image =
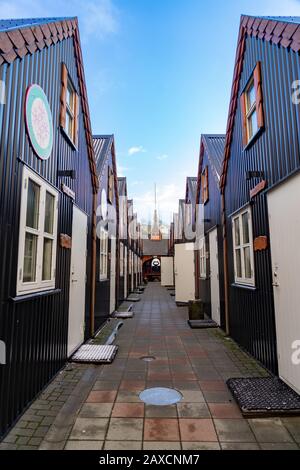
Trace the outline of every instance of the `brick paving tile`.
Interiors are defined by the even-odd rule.
[[[248,421],[252,430],[255,435],[258,442],[271,443],[276,443],[293,442],[292,436],[283,425],[282,421],[278,418],[268,418],[266,419],[249,419]]]
[[[81,409],[79,416],[83,418],[91,418],[96,417],[103,418],[110,417],[112,411],[113,405],[113,403],[84,403]]]
[[[208,404],[212,417],[215,418],[242,418],[242,415],[237,405],[232,403],[210,403]]]
[[[299,450],[299,446],[295,443],[288,443],[284,442],[286,443],[261,443],[259,444],[261,449],[264,450]]]
[[[120,441],[124,440],[129,441],[133,441],[138,440],[142,441],[143,429],[143,419],[137,418],[111,418],[106,438],[108,440],[113,440]]]
[[[141,450],[142,448],[142,441],[106,441],[104,446],[104,450]]]
[[[291,417],[287,418],[282,418],[281,420],[282,422],[288,430],[293,437],[295,441],[299,444],[300,444],[300,417]]]
[[[98,391],[92,390],[94,391],[91,391],[87,399],[88,404],[89,403],[113,403],[115,399],[116,395],[116,391]]]
[[[183,395],[182,402],[195,403],[201,403],[205,402],[204,396],[200,390],[187,390],[181,389],[180,391],[182,394]]]
[[[146,405],[145,408],[145,416],[148,418],[176,418],[177,416],[177,412],[176,405],[160,406],[150,405]]]
[[[221,442],[221,446],[222,450],[259,450],[260,448],[258,444],[254,442],[247,443],[245,442]]]
[[[210,419],[202,418],[204,419],[179,419],[179,423],[181,438],[182,441],[192,442],[194,441],[199,442],[203,441],[204,442],[214,442],[218,441],[216,433],[214,428],[213,421]]]
[[[132,417],[139,418],[144,417],[144,404],[142,403],[115,403],[112,413],[112,417]]]
[[[65,450],[101,450],[103,446],[103,441],[85,441],[69,440],[65,446]]]
[[[214,419],[214,422],[218,436],[219,440],[222,442],[255,442],[255,438],[247,421],[243,419]]]
[[[153,441],[144,441],[143,444],[143,449],[146,450],[181,450],[181,446],[180,442],[169,442],[165,441],[161,442]]]
[[[196,450],[220,450],[220,446],[219,443],[215,442],[182,442],[182,449],[185,450],[191,450],[189,451]]]
[[[132,380],[133,381],[127,380],[123,380],[120,385],[120,390],[135,391],[142,391],[145,387],[145,381],[141,381],[137,380],[136,381]]]
[[[181,418],[210,418],[210,412],[206,404],[204,403],[178,403],[177,406],[178,412],[178,416]]]
[[[228,390],[227,386],[225,382],[220,380],[210,380],[208,381],[199,381],[199,384],[200,388],[203,392],[206,391],[226,391]]]
[[[77,418],[69,439],[86,440],[103,440],[105,436],[106,431],[108,424],[108,419],[102,418]]]
[[[144,435],[144,441],[180,441],[178,423],[177,419],[159,418],[145,418]]]

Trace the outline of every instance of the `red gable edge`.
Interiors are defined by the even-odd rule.
[[[32,54],[38,49],[40,50],[51,45],[73,36],[74,40],[74,48],[78,74],[84,124],[85,128],[90,169],[94,194],[98,189],[98,182],[92,140],[92,134],[90,117],[85,80],[82,55],[80,41],[78,22],[77,18],[68,20],[52,22],[41,25],[34,25],[30,27],[11,30],[7,32],[0,32],[0,65],[4,63],[11,64],[17,57],[22,58],[28,54]]]
[[[227,124],[225,146],[224,157],[220,184],[221,192],[224,193],[226,182],[228,163],[230,156],[230,150],[232,139],[235,113],[237,108],[239,84],[241,75],[244,56],[246,35],[250,36],[257,37],[286,48],[290,47],[295,52],[300,51],[300,25],[292,23],[288,23],[281,21],[270,20],[263,18],[257,18],[246,16],[241,17],[240,25],[235,63]]]

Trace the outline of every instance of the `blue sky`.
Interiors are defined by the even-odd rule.
[[[176,210],[178,197],[184,197],[185,177],[196,175],[201,133],[224,133],[226,126],[227,116],[240,14],[265,15],[300,15],[300,0],[225,0],[95,0],[0,0],[0,14],[1,18],[35,16],[78,16],[79,20],[92,123],[93,133],[115,133],[119,175],[127,176],[130,197],[133,197],[140,218],[148,219],[153,210],[153,200],[154,182],[157,182],[159,210],[164,220],[168,220],[172,211]]]

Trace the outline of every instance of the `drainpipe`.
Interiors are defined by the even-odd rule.
[[[222,200],[222,210],[223,242],[223,250],[224,272],[224,294],[225,300],[225,327],[226,335],[230,335],[229,320],[229,301],[228,278],[228,261],[227,238],[226,218],[225,203],[225,190],[223,187],[221,196]]]
[[[96,220],[97,200],[97,192],[93,192],[92,216],[92,237],[91,260],[91,291],[90,314],[90,336],[93,337],[95,332],[95,320],[94,322],[95,314],[95,302],[96,280],[96,253],[97,243],[96,224],[97,218]]]

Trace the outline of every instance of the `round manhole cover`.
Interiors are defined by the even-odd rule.
[[[161,406],[174,404],[178,402],[182,399],[182,394],[175,389],[159,387],[146,389],[141,392],[139,396],[140,400],[147,404],[152,405],[159,405]]]
[[[150,362],[155,360],[156,358],[153,356],[142,356],[140,359],[146,362]]]

